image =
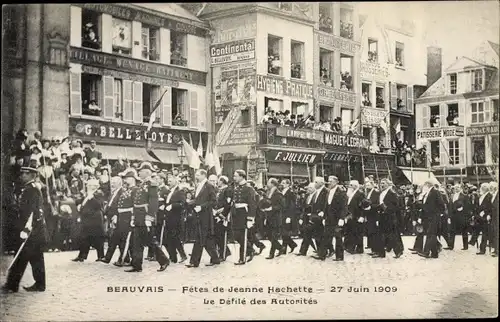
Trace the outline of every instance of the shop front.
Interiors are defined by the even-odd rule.
[[[471,182],[485,182],[495,180],[495,176],[498,174],[499,150],[499,127],[498,123],[492,123],[488,124],[478,124],[466,128],[467,142],[467,149],[472,152],[468,156],[468,167],[466,168],[467,176]]]

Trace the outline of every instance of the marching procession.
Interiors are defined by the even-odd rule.
[[[205,266],[218,266],[230,256],[236,256],[234,265],[245,265],[267,248],[259,239],[265,237],[271,242],[266,260],[293,253],[297,256],[312,254],[314,259],[323,261],[330,257],[335,261],[343,261],[346,252],[355,257],[369,249],[371,258],[385,258],[388,252],[394,252],[394,258],[401,258],[405,249],[401,236],[409,231],[416,238],[411,253],[426,258],[438,258],[441,250],[454,250],[456,234],[462,237],[461,250],[477,245],[479,255],[498,255],[498,182],[482,183],[479,188],[458,182],[450,188],[430,180],[421,186],[412,186],[403,191],[385,177],[379,181],[369,175],[362,184],[355,179],[343,185],[336,176],[318,177],[304,187],[285,179],[268,178],[265,188],[258,188],[247,176],[244,170],[234,170],[232,181],[227,176],[211,174],[203,168],[194,171],[195,185],[190,187],[182,171],[161,169],[149,162],[115,164],[110,172],[108,163],[101,159],[94,142],[84,150],[82,142],[63,145],[55,138],[53,146],[39,144],[36,140],[27,148],[27,133],[20,130],[18,147],[12,158],[13,178],[11,189],[10,228],[8,238],[20,237],[3,292],[17,292],[27,264],[31,264],[35,284],[24,288],[28,291],[42,291],[46,290],[44,251],[55,248],[73,238],[78,241],[75,248],[79,251],[73,262],[82,262],[88,259],[91,247],[96,250],[96,262],[110,264],[117,247],[120,255],[114,265],[120,267],[126,266],[126,272],[141,272],[143,268],[144,250],[148,248],[146,259],[158,261],[158,272],[165,271],[170,264],[187,262],[186,268],[199,268],[204,248],[211,259]],[[185,225],[189,221],[194,228],[192,253],[189,258],[184,249]],[[239,254],[232,254],[228,245],[234,241],[239,245]],[[71,155],[69,164],[62,164],[60,154]],[[70,186],[64,176],[66,170],[74,174]],[[69,232],[72,225],[79,225],[78,237]],[[294,238],[298,231],[302,240],[299,245]]]

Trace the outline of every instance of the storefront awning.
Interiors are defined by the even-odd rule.
[[[421,185],[425,183],[426,181],[431,180],[435,182],[439,182],[436,177],[433,173],[427,170],[402,170],[407,179],[411,182],[416,185]]]
[[[115,160],[119,157],[123,159],[154,162],[156,161],[146,152],[145,148],[134,147],[112,146],[102,146],[98,149],[102,154],[102,159]]]
[[[166,150],[154,149],[153,151],[156,155],[161,161],[162,163],[169,164],[179,164],[181,163],[178,154],[177,150]],[[186,160],[183,161],[187,162]]]

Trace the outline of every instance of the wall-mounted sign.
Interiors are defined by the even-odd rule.
[[[337,161],[346,162],[348,161],[353,162],[360,161],[360,157],[361,156],[356,156],[351,154],[347,154],[335,153],[328,152],[324,154],[323,160],[326,162],[333,162]],[[355,159],[359,159],[359,160],[355,160]]]
[[[328,145],[353,148],[363,148],[367,149],[370,145],[369,139],[361,136],[349,135],[340,134],[325,132],[325,136],[324,143]]]
[[[387,113],[389,113],[382,109],[377,109],[364,107],[361,114],[361,121],[363,125],[368,125],[377,126],[387,117]]]
[[[231,133],[228,140],[227,140],[225,144],[227,145],[238,144],[248,144],[255,143],[256,141],[256,132],[254,127],[235,127]]]
[[[499,125],[497,124],[488,124],[486,125],[482,125],[478,126],[468,127],[466,131],[467,132],[467,136],[477,136],[491,134],[498,134],[499,132]]]
[[[272,76],[257,75],[257,90],[272,94],[283,95],[292,97],[296,97],[302,99],[313,99],[313,86],[310,84],[289,80],[285,80],[281,78]]]
[[[243,40],[220,44],[212,45],[210,48],[210,56],[212,65],[216,65],[228,63],[241,61],[255,58],[255,39],[249,39],[247,40]]]
[[[317,33],[318,41],[319,46],[324,47],[327,49],[335,49],[348,54],[353,55],[360,49],[360,45],[348,39],[332,35],[328,35],[320,33]]]
[[[179,87],[179,82],[177,81],[154,77],[150,77],[137,74],[124,72],[120,71],[101,68],[86,65],[82,65],[82,72],[89,74],[94,74],[106,76],[113,76],[111,77],[127,80],[161,86]]]
[[[361,78],[368,78],[372,77],[381,78],[385,78],[389,77],[389,70],[387,66],[383,66],[378,63],[370,62],[361,62],[360,65],[360,72]]]
[[[324,135],[322,131],[306,130],[296,129],[292,127],[278,127],[276,130],[276,136],[297,138],[307,140],[313,140],[323,142],[324,138]]]
[[[232,106],[241,105],[255,104],[256,100],[255,78],[256,72],[255,60],[251,62],[244,62],[235,64],[231,64],[226,66],[214,67],[213,72],[213,79],[215,99],[215,112],[225,112],[230,110]]]
[[[356,102],[356,97],[355,93],[344,90],[341,90],[326,86],[318,86],[318,98],[320,99],[332,101],[340,101],[341,103],[345,103],[348,105],[354,105]]]
[[[238,40],[255,37],[257,33],[257,19],[256,14],[252,15],[243,15],[232,17],[214,20],[212,23],[212,27],[214,28],[213,43],[223,43]]]
[[[205,86],[206,84],[206,72],[191,70],[179,67],[155,63],[131,58],[121,57],[116,55],[94,51],[76,47],[71,47],[70,52],[70,62],[89,65],[103,68],[136,73],[144,75],[176,80]]]
[[[163,27],[167,29],[184,33],[191,34],[201,37],[205,37],[207,34],[207,30],[194,25],[178,21],[158,15],[152,14],[132,8],[114,4],[102,3],[95,3],[93,4],[71,4],[83,8],[112,15],[113,17],[120,18],[130,21],[139,21],[148,25],[159,27]]]
[[[440,128],[436,129],[432,129],[418,130],[417,133],[417,139],[429,139],[440,138],[462,136],[464,135],[464,127],[462,126],[455,126],[457,127]]]
[[[277,151],[273,150],[266,152],[266,159],[269,161],[273,161],[299,163],[313,164],[314,163],[320,162],[322,158],[322,154],[307,153],[301,152]]]

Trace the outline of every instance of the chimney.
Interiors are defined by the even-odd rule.
[[[442,49],[438,47],[427,47],[427,87],[429,87],[441,78],[442,72]]]

